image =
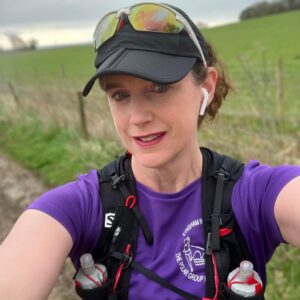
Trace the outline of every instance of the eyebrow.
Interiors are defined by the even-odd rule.
[[[102,86],[101,84],[101,88],[102,88],[104,92],[106,92],[113,89],[121,87],[121,85],[117,83],[108,83],[108,84],[103,82]]]

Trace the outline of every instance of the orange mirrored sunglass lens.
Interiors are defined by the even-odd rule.
[[[131,7],[128,16],[129,21],[135,30],[140,31],[146,31],[166,33],[179,33],[185,27],[182,23],[176,20],[175,14],[170,10],[166,8],[156,4],[142,4]],[[101,19],[96,28],[94,35],[94,45],[96,49],[115,34],[117,28],[120,21],[116,11],[107,15],[102,19]]]
[[[150,31],[166,33],[177,33],[181,31],[184,27],[181,23],[176,20],[175,14],[166,8],[158,5],[152,4],[146,4],[140,5],[135,6],[130,9],[130,13],[128,17],[131,24],[135,30],[142,31]]]

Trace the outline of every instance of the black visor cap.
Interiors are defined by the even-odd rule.
[[[197,60],[201,61],[201,57],[199,52],[194,43],[185,31],[175,34],[135,31],[132,27],[128,20],[120,31],[116,32],[114,36],[103,44],[97,51],[95,62],[96,72],[87,83],[83,90],[83,95],[87,96],[93,86],[96,79],[104,75],[121,74],[125,74],[135,76],[150,81],[169,84],[179,81],[189,72]],[[207,58],[207,48],[205,40],[195,25],[184,12],[174,7],[172,7],[181,13],[187,19],[196,35],[205,57]]]
[[[88,82],[84,88],[83,95],[87,96],[93,86],[95,81],[101,76],[115,74],[123,74],[130,75],[150,81],[168,84],[176,82],[184,78],[191,69],[197,60],[195,57],[181,57],[160,53],[138,50],[120,49],[110,56],[101,64],[96,73]]]

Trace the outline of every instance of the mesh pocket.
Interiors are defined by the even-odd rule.
[[[250,297],[246,297],[238,295],[235,293],[230,289],[229,289],[225,283],[222,283],[221,286],[219,294],[219,300],[264,300],[264,291],[263,291],[258,295]]]
[[[82,299],[87,300],[108,300],[108,296],[111,292],[112,288],[112,280],[110,279],[108,279],[106,283],[100,287],[88,290],[87,289],[83,289],[79,287],[76,287],[76,292]]]

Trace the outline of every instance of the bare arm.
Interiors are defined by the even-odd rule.
[[[71,249],[73,243],[71,237],[65,228],[53,218],[42,212],[35,210],[28,210],[22,214],[5,240],[0,246],[0,291],[1,299],[28,300],[37,300],[46,299],[55,283],[64,261]]]
[[[279,227],[281,233],[286,242],[287,242],[300,248],[300,177],[296,177],[296,178],[288,183],[282,190],[278,196],[275,205],[275,217]]]

